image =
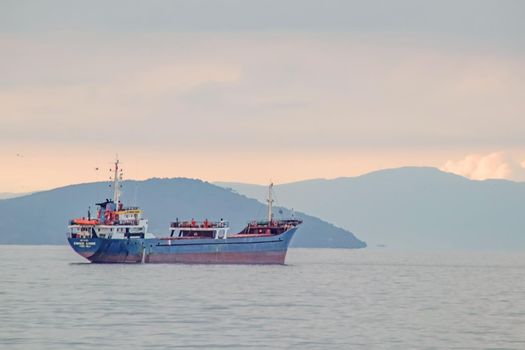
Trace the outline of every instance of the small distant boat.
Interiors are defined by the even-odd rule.
[[[98,208],[96,218],[92,218],[88,211],[88,217],[72,219],[68,227],[68,242],[77,253],[93,263],[185,263],[208,264],[284,264],[287,251],[290,242],[302,221],[294,218],[283,220],[274,220],[272,213],[272,183],[269,187],[267,220],[250,222],[240,233],[229,234],[229,223],[221,219],[217,221],[197,221],[193,220],[183,221],[176,220],[170,224],[168,236],[158,237],[148,232],[148,220],[142,217],[142,210],[138,207],[125,207],[120,201],[120,182],[122,178],[118,160],[114,163],[113,190],[113,198],[97,204]]]

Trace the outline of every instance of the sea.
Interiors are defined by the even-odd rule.
[[[207,349],[525,349],[525,253],[421,252],[405,252],[384,250],[306,249],[289,249],[285,266],[229,265],[100,265],[87,263],[67,246],[22,246],[2,245],[0,249],[0,349]]]

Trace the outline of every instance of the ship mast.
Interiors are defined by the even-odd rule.
[[[119,197],[120,197],[119,178],[119,174],[118,172],[119,168],[118,166],[119,162],[118,158],[117,158],[114,165],[114,172],[113,185],[114,189],[113,202],[118,205]]]
[[[271,223],[272,219],[272,207],[274,200],[272,199],[272,195],[273,183],[270,183],[268,190],[268,200],[267,198],[268,206],[268,222]]]

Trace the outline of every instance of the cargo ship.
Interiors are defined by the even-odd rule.
[[[211,264],[284,264],[288,246],[302,221],[294,218],[278,220],[274,219],[272,212],[272,192],[273,184],[270,184],[268,192],[268,214],[266,220],[249,222],[239,233],[229,233],[229,223],[222,219],[215,221],[201,220],[174,221],[170,224],[166,236],[156,236],[148,231],[148,220],[142,217],[142,210],[138,207],[125,207],[120,200],[122,174],[118,159],[114,165],[112,181],[113,198],[96,204],[98,208],[96,216],[92,218],[89,210],[88,216],[71,220],[68,226],[68,242],[77,253],[93,263],[166,263]]]

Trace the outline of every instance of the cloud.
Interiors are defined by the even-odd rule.
[[[525,5],[522,1],[462,1],[446,0],[431,2],[412,0],[387,1],[297,0],[278,1],[274,0],[211,0],[192,1],[154,0],[150,1],[130,0],[93,0],[84,2],[65,0],[29,0],[25,1],[1,1],[0,22],[0,32],[23,33],[62,32],[92,32],[105,33],[112,32],[137,34],[143,32],[155,33],[170,32],[180,33],[189,32],[251,32],[255,31],[274,32],[327,32],[386,33],[404,38],[420,36],[430,43],[446,41],[458,41],[464,46],[487,48],[487,44],[522,49],[522,34],[525,29],[525,23],[522,19]]]
[[[119,134],[127,135],[118,141],[119,145],[139,148],[148,147],[180,150],[184,148],[227,149],[235,152],[239,149],[282,151],[289,149],[334,152],[362,149],[433,149],[437,146],[504,149],[522,146],[525,80],[523,74],[525,67],[522,58],[504,54],[484,56],[476,52],[459,53],[453,48],[428,48],[416,41],[409,43],[377,36],[365,41],[359,36],[347,34],[256,33],[246,34],[165,33],[156,35],[84,35],[0,36],[0,44],[8,54],[3,57],[0,69],[0,144],[4,147],[19,142],[55,143],[59,141],[81,143],[88,147]],[[193,132],[173,134],[174,130],[198,130],[198,139]],[[96,128],[96,132],[85,133],[85,124]],[[484,121],[472,127],[473,116]]]
[[[525,179],[525,161],[520,163],[504,152],[494,152],[486,155],[478,154],[471,154],[460,160],[448,160],[441,170],[457,174],[474,180],[497,179],[501,179],[520,180]]]
[[[0,175],[3,191],[29,191],[67,183],[89,181],[91,166],[118,152],[122,159],[142,159],[140,169],[132,176],[181,176],[262,183],[275,176],[275,167],[255,172],[262,163],[291,165],[279,173],[284,182],[308,178],[350,176],[381,168],[413,164],[439,166],[447,160],[443,154],[489,149],[523,149],[525,98],[525,63],[522,58],[505,53],[485,55],[451,46],[429,47],[415,40],[410,42],[377,36],[364,37],[342,33],[201,33],[113,34],[101,35],[96,33],[74,34],[10,35],[0,34],[0,46],[5,54],[0,65],[0,158],[5,166],[8,157],[20,152],[45,161],[38,163],[15,159],[17,167]],[[81,158],[88,167],[72,174],[66,166]],[[511,168],[501,167],[498,177],[513,176]],[[227,158],[229,166],[222,166]]]

